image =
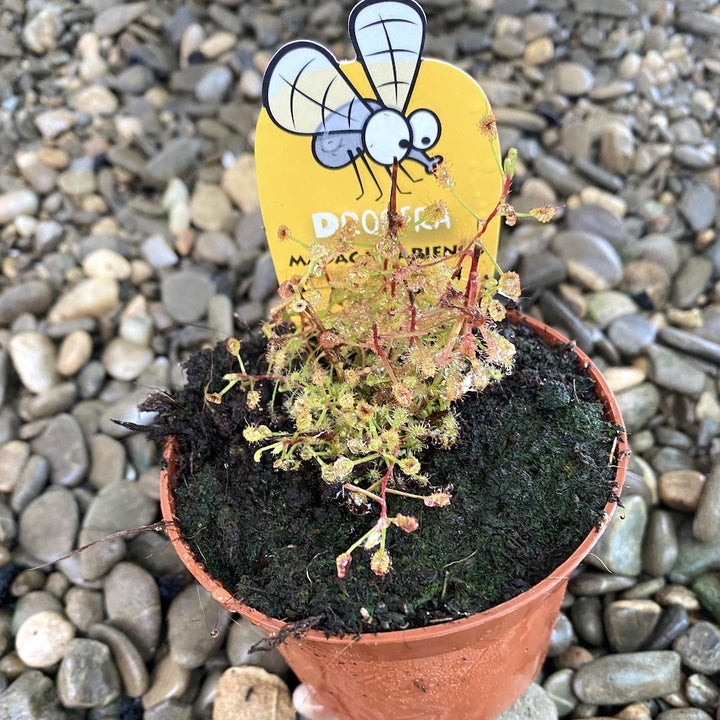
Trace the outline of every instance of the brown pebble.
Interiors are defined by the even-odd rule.
[[[664,504],[673,509],[689,512],[694,512],[698,504],[706,476],[696,470],[676,470],[661,474],[658,481],[660,498]]]
[[[272,718],[276,720],[295,720],[296,715],[288,688],[282,679],[259,667],[250,666],[229,667],[218,680],[214,705],[213,720],[256,720],[260,718]]]

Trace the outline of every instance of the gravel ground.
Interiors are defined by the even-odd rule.
[[[263,70],[276,46],[299,35],[321,40],[340,57],[351,57],[345,22],[352,3],[330,0],[316,3],[166,0],[120,3],[103,0],[3,0],[0,21],[0,716],[19,720],[108,719],[184,720],[215,717],[268,719],[271,710],[226,710],[252,686],[285,719],[295,716],[278,675],[294,685],[278,654],[247,655],[258,634],[247,623],[229,617],[185,575],[163,536],[154,532],[120,536],[50,567],[31,568],[103,536],[158,519],[158,449],[110,422],[111,417],[143,422],[135,407],[151,388],[172,388],[182,381],[177,363],[204,344],[262,318],[277,287],[258,214],[252,148]],[[504,234],[500,264],[520,271],[526,291],[525,309],[567,332],[606,370],[631,434],[632,457],[623,506],[583,572],[572,580],[542,677],[504,719],[565,717],[684,720],[720,719],[720,245],[716,238],[720,73],[720,6],[709,0],[427,0],[427,55],[452,61],[479,80],[497,109],[503,147],[519,147],[515,203],[521,210],[546,201],[566,206],[562,218],[547,227],[527,224]]]

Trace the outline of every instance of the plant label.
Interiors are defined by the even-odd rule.
[[[490,139],[477,128],[492,111],[483,90],[471,77],[450,64],[422,57],[426,26],[424,11],[414,0],[363,0],[350,12],[349,35],[357,56],[354,61],[339,63],[325,47],[303,39],[283,46],[273,57],[263,79],[263,107],[257,124],[255,146],[258,189],[265,228],[279,282],[303,273],[308,263],[308,247],[319,241],[332,242],[333,235],[350,219],[356,224],[357,248],[336,260],[331,273],[353,262],[362,249],[381,237],[386,226],[393,162],[399,162],[397,209],[408,218],[408,228],[402,240],[407,252],[428,257],[454,252],[477,231],[478,219],[487,216],[497,204],[503,181],[497,138]],[[482,238],[487,248],[495,255],[500,224],[495,219]],[[426,207],[443,200],[447,209],[429,219]],[[280,226],[286,226],[300,243],[277,237]],[[493,268],[488,260],[482,269],[491,274]]]

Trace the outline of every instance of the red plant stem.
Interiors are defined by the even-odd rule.
[[[397,237],[398,224],[397,211],[397,177],[399,164],[396,157],[394,158],[392,167],[391,180],[391,185],[390,198],[388,210],[388,228],[390,236],[395,240]]]
[[[393,471],[395,463],[395,457],[398,451],[398,447],[395,447],[393,451],[393,459],[389,462],[387,470],[381,481],[381,489],[380,493],[381,503],[381,512],[380,519],[383,520],[387,518],[387,499],[386,501],[388,483]]]
[[[393,369],[385,353],[380,344],[380,340],[378,330],[377,323],[373,323],[373,344],[375,351],[380,358],[393,383],[397,383],[397,379]]]
[[[473,251],[468,280],[465,291],[465,308],[471,307],[475,304],[477,297],[477,269],[482,249],[481,245],[477,243],[473,246]],[[503,189],[501,198],[488,216],[483,222],[475,237],[477,239],[482,237],[491,221],[496,217],[502,204],[505,202],[510,190],[510,186],[512,181],[512,177],[506,175],[504,179]]]

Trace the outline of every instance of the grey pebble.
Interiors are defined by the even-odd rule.
[[[287,672],[287,662],[276,648],[267,651],[257,652],[252,651],[253,646],[267,638],[267,634],[244,617],[239,617],[231,622],[227,637],[226,650],[230,662],[233,666],[248,665],[259,666],[274,674],[283,675]]]
[[[19,529],[19,541],[22,547],[34,557],[43,562],[53,561],[68,553],[73,547],[79,523],[79,510],[73,493],[61,486],[49,490],[30,502],[20,516]]]
[[[720,687],[701,674],[693,673],[687,679],[684,690],[686,696],[691,704],[710,711],[718,707],[720,703]]]
[[[720,567],[720,537],[708,542],[699,542],[692,535],[691,527],[681,526],[678,535],[678,558],[676,562],[668,576],[673,583],[686,584],[692,579],[715,567]]]
[[[142,65],[132,65],[123,71],[114,79],[113,84],[114,88],[120,92],[139,95],[145,92],[154,84],[155,80],[154,73],[149,67]]]
[[[93,487],[99,489],[123,479],[127,459],[124,445],[119,441],[104,434],[99,433],[92,436],[88,442],[91,459],[88,480]]]
[[[143,716],[143,720],[192,720],[193,714],[192,707],[175,699],[166,699],[146,710]]]
[[[555,68],[554,72],[556,85],[559,92],[569,97],[576,97],[585,94],[591,90],[594,84],[594,76],[591,69],[578,63],[570,62],[560,62]]]
[[[25,593],[16,603],[12,617],[11,627],[15,634],[25,621],[33,615],[41,612],[50,611],[61,615],[63,610],[62,605],[58,599],[49,592],[42,590],[35,590]]]
[[[523,255],[521,263],[520,271],[524,287],[531,292],[554,286],[563,281],[567,275],[567,270],[565,264],[555,253],[547,251]]]
[[[145,664],[138,650],[126,635],[116,628],[103,624],[94,624],[89,627],[88,632],[89,637],[104,643],[110,648],[113,658],[121,679],[124,694],[132,698],[139,697],[145,693],[149,686],[149,675]]]
[[[660,345],[653,343],[647,347],[645,351],[649,359],[648,373],[651,380],[661,387],[671,391],[693,396],[698,395],[705,389],[707,379],[705,374],[692,365],[679,354]]]
[[[102,361],[109,376],[117,380],[126,381],[136,380],[147,367],[153,362],[154,354],[151,348],[121,337],[116,337],[107,343],[102,355]],[[189,288],[189,291],[195,291]]]
[[[574,0],[573,5],[576,11],[586,13],[584,12],[614,17],[627,17],[638,11],[633,0]]]
[[[269,252],[265,252],[257,260],[248,297],[252,301],[264,300],[271,296],[277,289],[278,285],[273,263]]]
[[[546,678],[542,685],[543,689],[556,706],[559,718],[568,715],[575,709],[579,702],[573,691],[572,687],[574,671],[570,669],[562,669],[553,673]]]
[[[628,261],[624,267],[622,288],[646,308],[658,309],[664,307],[667,301],[671,280],[668,270],[662,265],[652,261],[641,259]]]
[[[124,438],[132,434],[133,430],[128,429],[119,424],[123,422],[133,423],[137,425],[148,425],[153,419],[156,413],[147,411],[141,411],[137,408],[147,397],[149,393],[145,388],[125,395],[105,408],[100,417],[99,429],[104,433],[115,438]],[[157,389],[162,387],[159,383]],[[156,387],[150,385],[146,387]]]
[[[127,562],[120,562],[106,576],[104,590],[104,596],[107,615],[112,625],[123,631],[133,643],[144,659],[150,658],[156,650],[159,642],[161,623],[161,611],[159,593],[156,583],[150,574],[138,566]]]
[[[584,297],[586,305],[585,311],[589,319],[598,323],[601,327],[606,328],[613,322],[619,318],[629,316],[636,312],[637,307],[634,301],[626,294],[615,290],[587,293]],[[618,349],[626,351],[625,342]]]
[[[712,675],[720,670],[720,628],[715,624],[705,621],[700,621],[693,625],[673,643],[673,650],[681,656],[683,664],[692,670],[707,675]]]
[[[566,223],[569,230],[585,232],[605,238],[614,245],[622,241],[624,233],[622,219],[619,215],[599,205],[592,203],[582,203],[566,211]]]
[[[712,716],[705,711],[699,708],[675,708],[661,712],[656,716],[656,720],[713,720]]]
[[[108,647],[99,641],[86,638],[78,638],[71,641],[60,664],[56,680],[59,696],[64,706],[70,708],[90,708],[107,705],[120,696],[120,681]]]
[[[582,702],[605,705],[619,705],[676,692],[681,688],[681,662],[679,653],[671,651],[649,651],[643,652],[608,655],[589,662],[578,669],[574,677],[573,688],[576,695]]]
[[[30,313],[34,315],[40,315],[48,309],[54,300],[54,293],[50,284],[44,280],[27,280],[4,290],[0,297],[0,325],[10,325],[16,318],[25,313]]]
[[[556,657],[564,652],[571,644],[574,636],[572,623],[568,617],[564,612],[560,612],[553,628],[547,653],[547,657]]]
[[[68,618],[81,632],[86,633],[93,626],[101,622],[104,618],[103,597],[101,592],[73,585],[64,596],[65,613]]]
[[[70,410],[77,398],[77,389],[75,383],[70,380],[56,385],[34,396],[26,396],[20,400],[18,407],[22,417],[30,420],[43,418]]]
[[[99,36],[113,35],[124,29],[143,14],[147,8],[147,2],[137,2],[118,5],[112,5],[97,13],[94,19],[93,25],[93,29]]]
[[[225,233],[217,231],[201,232],[196,241],[193,251],[195,257],[199,260],[206,260],[220,266],[228,265],[236,253],[238,249],[235,243],[229,235]]]
[[[601,595],[625,590],[636,585],[637,580],[636,577],[586,570],[570,580],[568,587],[570,592],[575,595],[586,596]]]
[[[599,598],[595,596],[578,597],[569,610],[575,632],[586,643],[595,647],[600,647],[604,644],[605,636],[602,605]]]
[[[670,604],[664,608],[660,617],[649,635],[643,644],[641,649],[646,650],[661,650],[668,649],[674,640],[682,634],[689,626],[688,612],[681,604]]]
[[[709,168],[714,164],[716,157],[716,151],[714,147],[704,145],[699,147],[685,144],[680,144],[675,147],[673,153],[674,159],[679,163],[689,168],[698,170]]]
[[[173,176],[181,176],[195,162],[199,147],[199,141],[189,138],[176,138],[167,142],[159,152],[145,165],[141,162],[143,175],[147,180],[163,187]]]
[[[558,325],[569,337],[573,338],[584,351],[589,353],[593,351],[595,344],[601,337],[600,331],[589,328],[575,313],[569,306],[558,298],[554,293],[545,291],[541,296],[540,303],[544,317],[552,324]]]
[[[642,543],[642,570],[652,576],[663,576],[671,570],[677,558],[678,552],[678,544],[677,535],[673,519],[670,513],[661,509],[653,509],[649,515],[647,524]]]
[[[528,133],[540,133],[547,127],[547,120],[539,114],[528,111],[510,107],[498,107],[496,110],[497,119],[501,127],[513,127],[518,128]]]
[[[0,542],[10,545],[17,535],[17,523],[14,515],[11,509],[3,503],[4,504],[0,504]]]
[[[163,303],[172,317],[179,322],[197,322],[206,314],[209,301],[215,293],[214,284],[205,272],[194,269],[188,269],[165,275],[161,284],[161,294]]]
[[[584,185],[584,183],[580,176],[565,163],[551,156],[542,154],[535,159],[533,165],[535,171],[538,175],[546,180],[560,193],[565,196],[571,195]]]
[[[674,275],[677,271],[680,265],[680,259],[678,247],[671,237],[666,234],[660,233],[651,233],[644,236],[637,241],[636,248],[641,257],[657,264],[665,268],[670,273]]]
[[[80,399],[85,399],[94,397],[98,394],[103,383],[106,377],[106,371],[103,365],[100,361],[91,361],[82,368],[77,377],[77,388]]]
[[[50,475],[50,465],[47,459],[40,455],[31,455],[25,464],[12,492],[10,506],[14,512],[19,514],[26,508],[28,504],[40,494],[47,483]]]
[[[641,546],[647,520],[647,508],[645,503],[640,497],[632,496],[623,499],[623,510],[614,514],[603,534],[588,557],[587,562],[592,565],[610,572],[625,575],[639,575],[642,569]]]
[[[679,202],[678,209],[694,232],[698,233],[710,227],[714,220],[717,207],[717,197],[715,191],[706,184],[691,184],[683,193]]]
[[[702,36],[716,36],[720,35],[720,19],[711,14],[697,10],[688,10],[690,11],[681,12],[676,23],[677,28],[683,31],[689,31]]]
[[[698,541],[709,542],[720,538],[720,466],[715,466],[706,478],[695,513],[693,521],[693,534]]]
[[[189,669],[180,667],[167,652],[156,659],[150,687],[142,697],[143,706],[146,710],[146,716],[149,709],[162,706],[165,701],[183,696],[187,690],[190,683],[191,673]],[[158,716],[162,719],[162,715]]]
[[[612,602],[607,605],[604,612],[604,621],[607,637],[611,648],[616,652],[622,653],[635,651],[641,648],[653,631],[662,613],[662,606],[651,600],[641,599],[629,600],[625,599]]]
[[[676,349],[684,351],[692,355],[708,360],[713,363],[720,365],[720,343],[713,342],[692,332],[671,326],[663,327],[657,334],[660,340]]]
[[[720,576],[716,573],[705,573],[694,579],[691,587],[702,607],[714,618],[716,622],[720,623]]]
[[[706,289],[710,282],[713,270],[711,259],[699,256],[691,256],[683,265],[674,279],[673,302],[676,306],[685,309],[695,306],[699,297]]]
[[[22,440],[12,439],[7,442],[0,447],[0,491],[5,492],[12,492],[19,481],[26,463],[30,457],[31,449],[30,445]]]
[[[191,584],[173,599],[167,612],[168,636],[171,656],[179,666],[191,669],[202,666],[213,652],[217,651],[223,644],[230,620],[230,614],[216,602],[205,589],[196,584]]]
[[[33,330],[23,331],[12,336],[8,344],[8,352],[14,368],[24,386],[32,393],[40,393],[49,389],[58,382],[56,367],[56,351],[55,346],[49,338],[41,333]]]
[[[617,252],[605,238],[585,231],[568,230],[557,233],[552,242],[552,248],[566,264],[570,277],[574,278],[580,285],[595,291],[606,290],[614,287],[620,283],[623,273],[622,263]]]
[[[41,435],[32,442],[33,451],[45,457],[50,465],[52,482],[67,486],[74,486],[78,484],[85,478],[89,465],[89,459],[85,439],[80,425],[72,415],[65,413],[61,413],[50,420]]]
[[[216,66],[208,70],[197,83],[195,87],[195,94],[198,100],[202,102],[211,102],[221,100],[228,90],[233,81],[233,75],[231,70],[225,66]]]
[[[557,720],[558,716],[556,705],[541,686],[532,683],[521,697],[507,710],[498,717],[497,720],[526,720],[531,717],[534,720]]]
[[[53,680],[38,670],[26,670],[9,685],[0,695],[0,715],[11,720],[67,720],[67,714],[59,706],[59,697]]]
[[[623,180],[621,176],[616,173],[598,165],[591,160],[584,157],[577,157],[574,162],[575,168],[594,184],[613,193],[619,192],[623,186]],[[614,242],[620,243],[619,240]]]
[[[84,578],[89,581],[96,580],[103,575],[125,555],[125,543],[122,537],[103,539],[114,533],[128,530],[146,525],[154,519],[157,508],[156,503],[145,495],[137,483],[121,480],[104,486],[92,500],[85,514],[78,542],[80,547],[98,540],[103,540],[84,550],[79,557],[80,567]]]

